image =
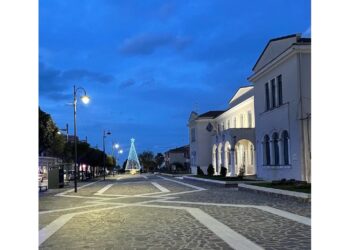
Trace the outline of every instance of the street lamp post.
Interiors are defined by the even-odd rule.
[[[84,94],[81,98],[81,99],[84,104],[88,104],[89,102],[89,98],[86,94],[86,92],[84,88],[80,87],[76,88],[75,84],[74,86],[73,97],[74,118],[74,147],[75,153],[74,176],[74,192],[77,192],[77,149],[76,128],[76,118],[77,102],[77,98],[76,98],[78,89],[79,90],[81,90],[85,93]]]
[[[103,132],[103,163],[104,175],[104,179],[105,181],[106,172],[105,159],[106,161],[105,150],[105,137],[106,139],[107,135],[111,135],[111,134],[108,130],[107,134],[105,130]]]
[[[65,131],[66,133],[66,142],[68,143],[69,136],[68,131],[68,124],[67,122],[66,127],[65,129],[59,129],[59,132],[58,132],[60,135],[60,131]]]
[[[123,152],[123,150],[121,149],[119,149],[117,154],[116,163],[117,163],[119,159],[118,154],[122,154]]]
[[[113,168],[113,175],[114,177],[115,168],[117,165],[117,160],[118,150],[120,147],[121,146],[117,143],[113,143],[112,146],[112,156],[116,157],[115,158],[115,166]],[[114,155],[114,150],[116,150],[116,152]]]

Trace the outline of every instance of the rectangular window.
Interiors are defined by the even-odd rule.
[[[275,108],[276,106],[276,95],[275,91],[276,93],[275,79],[273,79],[271,80],[271,84],[272,100],[272,108]]]
[[[226,130],[225,129],[225,125],[223,121],[222,126],[222,131]]]
[[[195,135],[195,128],[192,128],[191,131],[191,142],[195,142],[195,138],[196,140]]]
[[[252,128],[252,115],[251,111],[248,111],[248,127],[251,128]]]
[[[227,123],[227,127],[229,130],[230,126],[230,120],[228,120]]]
[[[241,114],[240,117],[240,128],[243,128],[244,126],[243,121],[244,123],[243,114]]]
[[[269,84],[267,83],[265,83],[265,100],[266,110],[269,110],[270,106],[269,95]]]
[[[234,117],[233,123],[233,127],[236,128],[236,117]]]
[[[282,105],[283,103],[282,87],[282,77],[280,74],[277,78],[278,90],[278,105]]]

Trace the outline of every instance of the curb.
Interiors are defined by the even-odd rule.
[[[237,186],[236,187],[240,184],[247,183],[247,181],[227,181],[214,180],[202,178],[195,177],[189,176],[183,176],[184,179],[186,179],[198,181],[213,183],[223,185]],[[248,181],[250,183],[258,183],[263,181]]]
[[[163,173],[159,173],[159,175],[169,176],[173,177],[177,177],[182,176],[184,177],[189,174],[173,174]]]
[[[287,197],[300,199],[308,201],[312,202],[311,201],[311,194],[299,192],[270,188],[263,187],[250,185],[248,184],[247,184],[242,183],[238,184],[239,189],[252,191],[271,194],[278,196],[282,196]]]

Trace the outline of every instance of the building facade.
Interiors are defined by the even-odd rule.
[[[258,176],[264,179],[273,180],[286,178],[287,179],[296,179],[311,182],[311,38],[302,38],[297,34],[270,40],[253,68],[253,74],[249,77],[249,81],[254,85],[255,93],[256,131],[257,159],[257,164]]]
[[[183,167],[188,167],[189,163],[189,145],[185,145],[185,146],[180,147],[168,150],[168,151],[164,153],[164,156],[165,166],[169,167],[173,164],[175,163],[179,163],[182,164]]]
[[[190,135],[190,154],[192,173],[196,172],[198,165],[206,174],[209,163],[213,165],[215,174],[219,174],[222,167],[226,167],[228,176],[237,176],[241,170],[246,175],[256,175],[255,137],[254,92],[253,86],[247,86],[239,89],[230,101],[228,109],[224,111],[210,111],[200,115],[194,112],[191,113],[188,124]]]
[[[268,180],[293,179],[311,182],[311,38],[302,38],[299,34],[295,34],[270,40],[261,54],[253,68],[253,73],[248,79],[253,85],[240,88],[231,99],[227,110],[215,111],[210,111],[200,115],[193,111],[188,121],[190,149],[190,160],[192,173],[196,173],[198,165],[206,174],[209,163],[215,168],[215,174],[219,174],[222,166],[227,168],[227,175],[234,176],[243,171],[245,175],[255,175],[259,178]]]

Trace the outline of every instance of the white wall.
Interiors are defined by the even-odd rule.
[[[301,127],[300,100],[300,95],[299,68],[302,69],[301,78],[304,79],[304,85],[310,85],[310,78],[311,70],[309,60],[311,54],[303,55],[304,65],[300,68],[298,55],[294,54],[290,58],[261,76],[254,81],[255,91],[256,132],[257,158],[257,165],[258,177],[271,180],[286,178],[287,179],[305,179],[303,172],[304,170]],[[287,130],[290,138],[290,156],[291,162],[290,166],[263,166],[263,158],[262,143],[264,135],[267,134],[271,137],[274,131],[280,134],[283,130]],[[265,112],[265,83],[281,74],[282,75],[283,97],[283,106]],[[306,96],[310,101],[310,87],[304,86]]]
[[[224,122],[225,126],[225,130],[228,129],[227,125],[227,121],[230,120],[230,128],[234,128],[234,117],[236,117],[236,128],[248,128],[248,111],[250,111],[252,115],[252,123],[251,127],[254,128],[255,126],[255,120],[254,101],[254,97],[250,97],[249,99],[245,100],[234,107],[233,107],[224,113],[219,116],[215,119],[216,124],[220,124],[220,125]],[[244,123],[242,126],[240,118],[241,114],[243,115],[244,119]]]
[[[208,166],[211,162],[211,155],[212,157],[211,148],[211,132],[207,131],[206,127],[210,121],[213,125],[213,120],[207,119],[204,120],[196,120],[192,122],[190,122],[189,129],[190,133],[192,128],[195,128],[196,134],[196,139],[193,143],[191,140],[191,135],[190,138],[190,157],[192,157],[192,153],[196,151],[196,158],[195,163],[191,162],[192,171],[198,166],[200,166],[205,173]]]

